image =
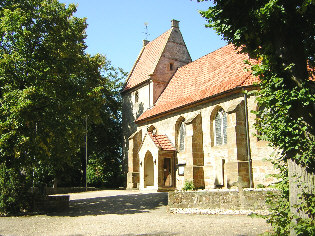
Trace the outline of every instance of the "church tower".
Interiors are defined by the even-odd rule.
[[[129,139],[133,139],[133,148],[136,149],[142,143],[142,132],[136,133],[137,129],[135,121],[142,113],[154,105],[172,77],[178,68],[191,62],[191,58],[179,28],[179,21],[175,20],[172,20],[170,29],[152,41],[150,42],[146,40],[143,41],[143,46],[137,59],[128,77],[121,93],[123,100],[122,114],[123,130],[123,154],[125,162],[128,159]],[[128,176],[128,179],[133,178],[137,179],[139,164],[136,157],[132,158],[134,163],[128,163],[128,172],[134,176]],[[133,155],[137,155],[137,151],[133,150]],[[137,181],[133,181],[135,184]]]

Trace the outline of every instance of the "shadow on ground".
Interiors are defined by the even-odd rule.
[[[53,216],[81,216],[94,215],[117,214],[133,214],[138,213],[149,212],[162,206],[167,206],[168,193],[148,193],[146,194],[138,194],[122,195],[101,197],[84,199],[75,200],[71,200],[69,210],[62,212],[47,214]]]

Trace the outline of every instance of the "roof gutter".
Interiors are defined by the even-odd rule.
[[[130,78],[130,77],[134,71],[136,66],[140,59],[144,51],[146,45],[143,44],[143,46],[136,60],[136,61],[133,66],[132,69],[128,75],[127,79],[126,80],[122,89],[121,94],[125,91],[128,91],[126,90],[125,89],[125,88]]]

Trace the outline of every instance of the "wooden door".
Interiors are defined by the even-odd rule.
[[[170,187],[171,186],[172,186],[171,168],[171,158],[164,158],[164,186]]]

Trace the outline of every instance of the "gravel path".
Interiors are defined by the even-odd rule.
[[[102,191],[70,194],[70,208],[67,212],[45,215],[14,217],[0,217],[0,235],[71,235],[75,236],[88,235],[257,235],[271,230],[270,226],[262,219],[258,218],[253,218],[242,215],[196,215],[174,214],[167,213],[167,193],[161,193],[130,191],[121,190],[117,191]]]

